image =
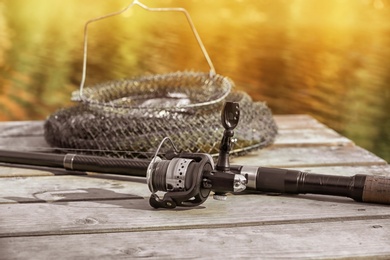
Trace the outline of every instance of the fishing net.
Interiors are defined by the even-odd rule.
[[[247,93],[239,91],[231,91],[233,84],[228,78],[217,75],[211,76],[207,73],[183,72],[140,77],[128,80],[114,81],[101,84],[85,89],[86,99],[76,106],[60,110],[49,116],[45,124],[45,137],[48,143],[54,146],[113,156],[140,157],[147,157],[153,153],[163,138],[168,136],[181,150],[214,154],[218,153],[219,145],[224,129],[221,124],[221,110],[226,100],[240,103],[240,121],[235,131],[233,152],[237,153],[263,147],[272,143],[277,132],[277,128],[269,108],[263,102],[253,102]],[[79,99],[76,92],[74,100]]]
[[[238,102],[240,106],[240,120],[234,134],[232,153],[237,154],[244,153],[253,149],[264,147],[272,143],[277,132],[277,128],[269,108],[262,102],[254,102],[246,93],[233,90],[234,84],[230,79],[216,74],[209,58],[186,11],[182,9],[174,9],[185,13],[193,31],[211,69],[210,73],[183,71],[171,73],[137,77],[130,79],[111,81],[84,88],[84,84],[86,72],[86,38],[87,29],[85,33],[83,79],[79,90],[73,93],[73,100],[79,103],[71,108],[61,109],[48,117],[44,125],[46,141],[52,146],[71,151],[111,156],[134,158],[151,158],[164,137],[169,137],[178,148],[184,151],[208,153],[214,155],[218,154],[220,141],[224,131],[221,122],[221,111],[226,101]],[[153,10],[136,1],[132,4],[137,4],[148,10]],[[101,19],[124,12],[123,11],[102,17]],[[157,11],[166,11],[160,7]]]

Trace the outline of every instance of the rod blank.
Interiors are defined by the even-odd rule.
[[[150,160],[114,158],[110,158],[97,156],[74,154],[60,154],[44,153],[28,152],[10,151],[0,150],[0,162],[29,165],[54,167],[57,168],[64,168],[69,170],[99,172],[102,173],[145,177]]]
[[[316,194],[342,196],[349,197],[357,201],[372,203],[390,204],[390,178],[383,176],[376,176],[359,174],[352,176],[343,176],[309,173],[296,170],[235,165],[229,166],[232,173],[244,175],[248,181],[246,188],[263,192],[269,192],[299,194],[309,193]],[[97,156],[74,154],[59,154],[27,152],[9,151],[0,150],[0,162],[29,165],[63,168],[70,170],[99,172],[104,173],[146,177],[146,172],[151,160],[112,158]]]

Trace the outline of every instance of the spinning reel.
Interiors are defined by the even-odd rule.
[[[305,193],[319,194],[350,197],[356,201],[373,203],[390,204],[390,178],[383,176],[378,176],[359,174],[351,176],[329,175],[310,173],[295,170],[239,165],[229,165],[229,152],[231,148],[231,139],[234,134],[233,129],[237,126],[239,118],[239,107],[237,103],[227,102],[222,112],[222,124],[225,129],[221,143],[217,165],[214,167],[212,159],[208,154],[199,154],[179,153],[170,160],[159,160],[155,156],[148,168],[147,181],[152,194],[150,198],[150,205],[156,208],[173,208],[177,206],[198,206],[206,200],[211,190],[215,192],[214,199],[225,199],[225,192],[239,192],[246,189],[264,192],[300,194]],[[155,193],[156,191],[167,191],[161,200]]]
[[[108,174],[120,174],[146,177],[148,186],[152,194],[149,200],[150,205],[155,208],[174,208],[178,206],[189,207],[197,206],[206,201],[211,191],[215,192],[214,199],[226,199],[226,192],[239,192],[246,189],[264,192],[297,194],[308,193],[349,197],[357,201],[373,203],[390,204],[390,177],[359,174],[351,176],[320,174],[303,172],[298,170],[271,168],[258,166],[230,165],[228,156],[232,146],[233,129],[237,126],[240,114],[238,103],[227,102],[222,112],[222,124],[225,129],[220,146],[218,161],[215,167],[212,157],[205,153],[194,153],[178,152],[172,142],[173,151],[167,154],[163,160],[157,156],[163,142],[171,139],[165,138],[160,144],[152,160],[113,158],[69,153],[64,155],[60,154],[9,151],[0,151],[0,162],[55,167],[71,170],[101,172]],[[162,198],[158,197],[157,192],[166,192]]]
[[[239,103],[227,102],[222,112],[222,124],[225,129],[221,143],[217,165],[215,166],[212,158],[209,154],[199,153],[179,153],[176,151],[164,161],[158,157],[158,149],[147,170],[147,183],[152,194],[149,200],[150,205],[155,208],[174,208],[177,206],[192,207],[197,206],[206,201],[211,191],[215,192],[214,198],[219,199],[223,199],[226,192],[239,192],[245,190],[247,179],[242,175],[230,172],[229,157],[229,152],[231,149],[231,139],[234,134],[233,129],[237,126],[239,119]],[[162,199],[155,193],[159,191],[166,192]]]

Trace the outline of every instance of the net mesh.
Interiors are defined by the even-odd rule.
[[[246,93],[233,90],[233,82],[224,76],[195,72],[176,72],[108,82],[93,86],[84,89],[82,95],[78,92],[73,93],[73,100],[80,101],[75,106],[62,109],[49,116],[45,123],[45,137],[48,143],[53,146],[81,152],[109,156],[133,158],[151,158],[163,138],[169,136],[179,149],[190,152],[199,152],[217,155],[221,138],[224,130],[221,124],[221,111],[226,100],[238,102],[240,106],[240,120],[235,132],[233,143],[233,154],[238,154],[264,147],[272,143],[277,133],[277,127],[273,119],[270,109],[262,102],[254,102]]]

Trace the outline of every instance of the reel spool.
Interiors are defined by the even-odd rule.
[[[206,154],[181,154],[180,157],[173,158],[169,160],[154,159],[149,166],[147,172],[147,180],[148,186],[152,194],[149,200],[150,205],[155,208],[175,208],[176,206],[191,207],[197,206],[203,203],[208,197],[212,188],[203,184],[203,177],[205,173],[213,171],[214,167],[212,157]],[[159,191],[164,191],[165,193],[162,199],[155,193]]]

